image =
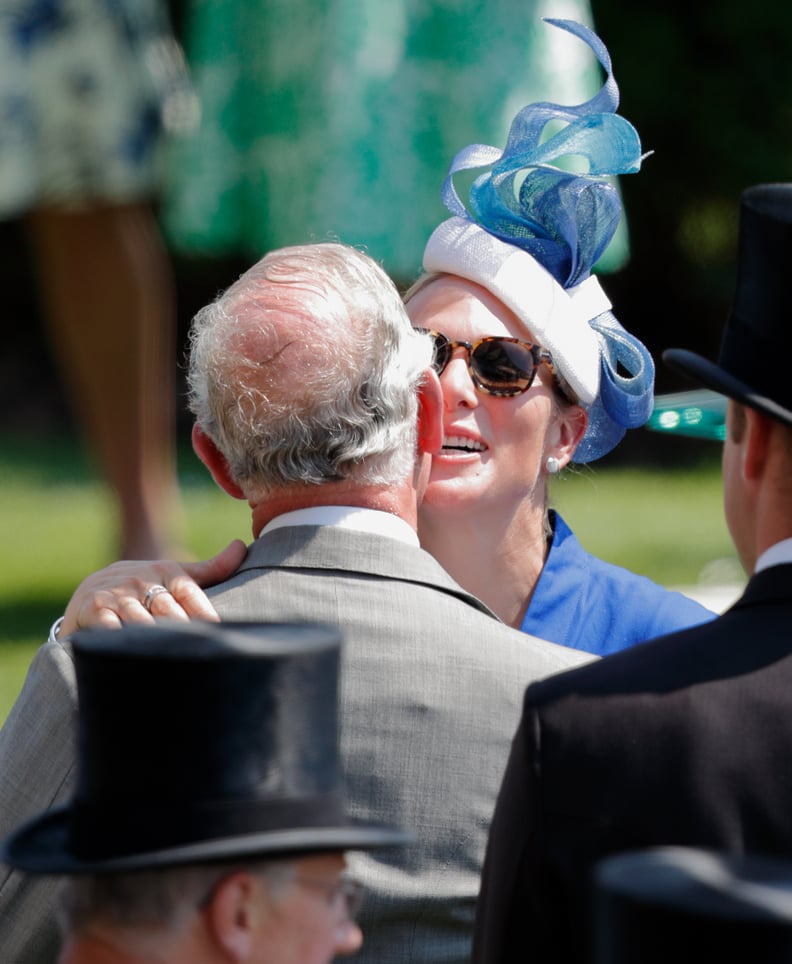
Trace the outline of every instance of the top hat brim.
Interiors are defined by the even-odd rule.
[[[792,411],[780,405],[772,399],[758,392],[745,382],[726,371],[717,364],[693,352],[683,349],[668,349],[663,352],[663,361],[672,369],[688,377],[702,385],[759,411],[785,424],[792,426]]]
[[[792,960],[792,865],[788,860],[751,854],[732,854],[689,847],[660,847],[611,855],[598,863],[595,869],[593,961],[597,964],[668,964],[697,964],[705,960],[784,962]]]
[[[19,869],[30,873],[51,874],[108,873],[163,868],[199,863],[243,859],[277,859],[308,854],[352,850],[369,850],[403,845],[411,842],[413,836],[399,829],[351,821],[343,826],[315,826],[292,829],[279,829],[214,838],[151,851],[93,858],[76,855],[69,845],[69,806],[52,810],[24,825],[6,840],[0,859]]]

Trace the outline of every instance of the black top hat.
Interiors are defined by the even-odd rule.
[[[7,864],[34,873],[72,873],[131,870],[210,861],[380,847],[407,841],[399,830],[355,823],[344,813],[337,740],[337,695],[341,636],[336,628],[318,624],[239,623],[163,623],[112,630],[81,631],[72,636],[78,687],[77,785],[71,804],[45,813],[16,831],[6,842],[2,858]]]
[[[792,962],[792,863],[786,860],[744,855],[738,856],[685,847],[666,847],[620,854],[601,861],[596,868],[594,964],[700,964],[704,961],[738,961],[776,964]]]
[[[670,349],[663,352],[663,359],[670,366],[706,386],[792,426],[792,378],[789,371],[792,354],[792,183],[758,185],[744,190],[741,201],[737,279],[735,298],[722,340],[718,364],[686,350]]]

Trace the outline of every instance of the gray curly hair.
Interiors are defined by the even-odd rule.
[[[413,330],[398,292],[384,271],[371,258],[356,249],[333,242],[279,249],[266,255],[194,319],[190,335],[191,349],[189,370],[190,406],[198,425],[225,457],[232,478],[248,496],[288,485],[348,480],[366,484],[391,484],[405,478],[414,468],[419,387],[433,357],[430,338]]]

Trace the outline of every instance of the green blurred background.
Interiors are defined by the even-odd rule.
[[[621,179],[632,253],[627,267],[603,280],[621,319],[658,356],[664,347],[680,345],[714,356],[733,291],[739,194],[748,184],[792,179],[792,4],[774,0],[753,9],[736,0],[707,0],[694,4],[670,0],[592,0],[593,24],[609,49],[621,91],[621,113],[634,123],[650,156],[639,175]],[[0,719],[11,702],[31,654],[78,580],[112,558],[114,531],[111,502],[82,448],[46,346],[35,282],[21,225],[12,221],[0,224],[3,344],[0,369]],[[668,584],[688,584],[712,578],[735,578],[736,565],[722,518],[717,443],[637,431],[601,463],[558,481],[554,495],[588,549]],[[188,524],[187,548],[198,557],[217,550],[231,537],[248,535],[246,509],[217,492],[188,449],[188,418],[180,404],[181,474]],[[179,351],[174,363],[181,365],[189,318],[250,263],[249,254],[234,251],[221,257],[197,257],[174,251],[179,317]],[[658,392],[688,387],[658,365]],[[186,2],[175,0],[171,7],[178,30],[183,27]],[[546,15],[565,16],[561,1],[544,3]],[[521,30],[521,4],[513,2],[515,31]],[[438,188],[446,168],[437,171]]]
[[[96,477],[75,439],[65,434],[49,437],[0,436],[0,529],[4,537],[0,542],[0,721],[4,718],[20,687],[30,658],[63,608],[75,586],[88,574],[112,559],[114,531],[113,504],[107,489]],[[582,468],[563,474],[554,484],[552,497],[586,547],[603,557],[672,586],[734,583],[742,578],[722,517],[717,442],[698,442],[699,459],[663,471],[643,466]],[[180,454],[180,470],[189,534],[186,548],[198,558],[215,553],[234,537],[250,540],[249,515],[245,504],[231,500],[216,487],[186,446]]]

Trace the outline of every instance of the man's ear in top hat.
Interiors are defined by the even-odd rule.
[[[729,400],[726,415],[726,438],[724,442],[722,462],[724,515],[734,544],[743,567],[747,573],[752,572],[756,557],[755,540],[755,523],[756,493],[764,462],[766,433],[758,430],[769,421],[754,411]]]
[[[223,879],[214,890],[202,914],[209,939],[219,947],[232,963],[251,961],[256,945],[256,934],[262,927],[262,916],[267,912],[258,891],[266,886],[265,881],[246,871],[238,871]]]
[[[741,562],[747,573],[752,573],[762,552],[781,539],[792,536],[792,503],[789,498],[789,479],[792,466],[791,429],[778,420],[751,407],[729,400],[727,412],[727,431],[722,460],[725,517]]]
[[[346,915],[338,915],[338,907],[329,907],[324,900],[306,905],[299,895],[299,884],[293,881],[286,884],[287,891],[274,890],[272,881],[262,874],[254,874],[241,870],[223,879],[215,889],[202,914],[206,935],[222,953],[222,959],[237,964],[251,964],[265,960],[315,960],[318,953],[323,961],[330,950],[334,957],[355,953],[363,943],[363,935],[358,925]],[[345,864],[341,853],[334,855],[323,855],[317,859],[336,861],[339,869]],[[311,869],[305,868],[310,880]]]

